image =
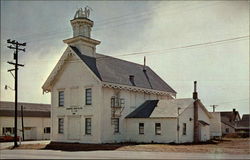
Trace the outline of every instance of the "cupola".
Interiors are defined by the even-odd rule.
[[[77,10],[74,16],[74,19],[70,20],[73,31],[73,37],[69,39],[63,40],[63,42],[75,47],[83,54],[88,56],[95,57],[96,51],[96,45],[100,44],[100,41],[96,40],[91,38],[91,31],[94,24],[94,22],[93,21],[89,19],[90,13],[90,9],[89,7],[85,7],[84,10],[81,8]]]

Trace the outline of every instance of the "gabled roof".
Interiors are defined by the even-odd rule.
[[[238,115],[239,117],[239,112],[237,111],[235,111],[235,113],[232,111],[226,111],[224,112],[220,112],[222,118],[223,117],[224,117],[232,121],[234,121],[235,120]]]
[[[96,58],[90,57],[83,54],[75,47],[71,46],[70,47],[91,70],[101,81],[106,82],[117,84],[124,85],[134,86],[143,88],[156,90],[173,93],[174,93],[175,95],[176,91],[172,89],[169,85],[158,76],[150,67],[146,66],[146,71],[143,71],[143,65],[138,64],[119,59],[112,57],[100,54],[96,54]],[[132,82],[129,78],[130,74],[134,76],[134,82]]]
[[[242,117],[242,118],[237,125],[238,128],[244,127],[245,128],[250,128],[250,114],[244,114]]]
[[[29,103],[25,103],[22,102],[18,103],[18,116],[21,116],[21,106],[23,106],[23,116],[26,117],[50,117],[50,113],[51,105],[47,104]],[[15,104],[14,102],[0,101],[0,116],[14,116]]]
[[[180,99],[162,100],[148,100],[146,101],[140,106],[126,117],[127,118],[174,118],[178,117],[178,108],[180,108],[179,113],[180,114],[182,114],[186,108],[193,104],[194,100],[191,98],[186,98],[184,99]]]

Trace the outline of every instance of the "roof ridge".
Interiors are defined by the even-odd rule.
[[[142,66],[142,67],[145,65],[141,64],[138,63],[134,62],[133,62],[126,60],[125,60],[111,56],[98,53],[95,54],[103,56],[106,57],[108,57],[122,61],[126,61],[125,62],[131,63]],[[146,65],[146,67],[150,68],[151,69],[150,67]],[[98,59],[98,58],[99,57],[95,58]]]

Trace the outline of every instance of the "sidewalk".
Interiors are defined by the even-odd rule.
[[[22,144],[48,144],[51,142],[48,140],[41,140],[39,141],[24,141],[20,143]],[[0,148],[1,150],[12,146],[14,145],[14,142],[1,142],[0,144]],[[19,142],[18,143],[19,145]]]

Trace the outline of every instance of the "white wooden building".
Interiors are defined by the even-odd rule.
[[[17,133],[20,138],[24,136],[24,140],[49,140],[50,138],[50,131],[51,121],[50,114],[51,106],[47,104],[28,103],[24,103],[20,102],[22,103],[18,103],[18,108]],[[14,117],[15,103],[13,102],[1,101],[0,104],[0,136],[14,136]],[[23,106],[23,127],[24,133],[23,135],[22,132],[22,121],[21,106]]]
[[[168,143],[171,142],[180,143],[198,141],[205,141],[209,139],[209,133],[210,115],[197,97],[196,90],[194,99],[175,99],[176,92],[153,71],[146,64],[142,65],[96,53],[96,45],[100,45],[100,41],[91,38],[91,29],[94,23],[88,17],[88,12],[84,12],[80,8],[77,12],[73,20],[70,21],[73,29],[73,37],[65,40],[64,41],[68,46],[60,59],[42,87],[44,92],[51,92],[52,140],[58,142],[102,143],[129,142],[127,141]]]
[[[213,112],[211,112],[212,115],[210,129],[210,133],[212,138],[219,137],[221,137],[228,134],[235,133],[236,131],[237,125],[240,120],[241,120],[239,112],[234,109],[231,111]]]

